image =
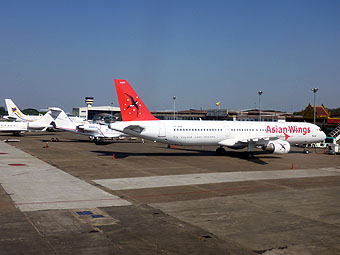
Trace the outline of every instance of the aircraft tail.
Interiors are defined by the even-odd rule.
[[[53,120],[52,116],[51,118],[50,112],[48,112],[39,119],[38,120],[29,122],[29,124],[28,125],[30,129],[46,129],[50,127],[52,125],[50,124]]]
[[[8,116],[11,118],[13,118],[19,121],[30,121],[28,117],[20,111],[20,110],[14,103],[11,99],[5,99],[7,109],[8,113]]]
[[[72,121],[62,109],[55,107],[50,107],[49,110],[50,114],[53,119],[55,129],[56,128],[61,128],[61,129],[69,126],[73,124],[73,122]]]
[[[114,79],[117,92],[120,107],[121,111],[122,121],[132,121],[159,120],[153,116],[133,89],[130,85],[126,80]]]

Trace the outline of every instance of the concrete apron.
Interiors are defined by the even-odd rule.
[[[53,209],[63,209],[90,208],[114,206],[124,206],[132,204],[127,201],[106,192],[92,185],[69,174],[3,142],[0,142],[0,183],[20,210],[25,211],[33,211]]]

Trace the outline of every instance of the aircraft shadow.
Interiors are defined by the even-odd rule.
[[[92,141],[88,139],[89,140],[83,139],[85,140],[79,139],[61,139],[57,142],[62,143],[94,143],[94,144],[96,143]],[[106,145],[118,143],[140,143],[142,142],[132,141],[105,141],[102,143],[95,144],[99,146],[102,145]],[[49,139],[42,139],[39,141],[46,142],[54,142],[50,140],[55,137],[51,136],[51,138]]]
[[[226,150],[225,154],[221,156],[217,156],[215,152],[214,151],[210,151],[212,156],[221,157],[225,156],[227,157],[236,158],[248,161],[255,163],[264,165],[269,164],[261,159],[277,159],[281,157],[275,156],[264,151],[255,151],[253,152],[254,156],[253,158],[249,158],[248,156],[248,152],[246,151],[232,151]],[[191,149],[187,148],[178,148],[177,150],[195,151],[200,152],[207,152],[207,151]]]
[[[53,133],[41,133],[37,134],[31,133],[25,133],[24,136],[27,137],[32,137],[47,136],[54,136],[58,135],[56,134],[52,132]]]
[[[91,141],[89,140],[83,140],[77,139],[71,140],[69,139],[67,140],[62,139],[58,141],[53,141],[55,142],[62,143],[91,143]],[[39,141],[46,142],[54,142],[52,141],[50,140],[54,137],[49,138],[51,139],[42,139]]]
[[[167,156],[172,157],[179,156],[179,157],[183,156],[192,157],[203,156],[207,156],[226,157],[237,158],[251,162],[257,164],[265,165],[269,164],[261,159],[267,158],[274,159],[279,157],[268,155],[263,155],[255,153],[254,158],[248,159],[248,153],[244,152],[239,152],[227,151],[225,155],[221,156],[217,156],[214,151],[209,151],[190,149],[175,149],[178,151],[172,150],[168,152],[144,153],[143,152],[139,153],[128,152],[106,151],[91,151],[91,152],[100,154],[100,156],[107,156],[112,157],[114,153],[116,159],[122,159],[135,156]],[[190,151],[188,152],[180,152],[180,150],[185,151]]]
[[[174,152],[168,152],[170,153],[165,152],[147,153],[138,153],[128,152],[130,153],[124,152],[120,152],[114,151],[116,152],[106,151],[90,151],[96,153],[101,154],[101,156],[108,156],[112,157],[114,152],[115,156],[115,158],[126,158],[132,156],[168,156],[172,157],[177,156],[210,156],[215,155],[214,153],[210,152],[206,152],[202,154],[200,153],[194,153]]]

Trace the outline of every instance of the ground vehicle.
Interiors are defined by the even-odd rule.
[[[314,148],[327,148],[327,145],[336,144],[336,138],[332,137],[326,137],[324,141],[323,142],[315,143],[311,144],[311,147]]]
[[[340,145],[338,144],[328,144],[327,147],[327,153],[333,155],[339,154],[340,152]]]

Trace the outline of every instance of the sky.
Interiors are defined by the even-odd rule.
[[[5,106],[4,98],[10,98],[22,109],[28,108],[45,109],[50,106],[57,106],[71,113],[73,107],[85,106],[84,100],[85,96],[94,96],[94,105],[118,105],[113,79],[126,79],[137,92],[147,107],[152,111],[173,109],[173,96],[176,96],[176,109],[214,109],[216,102],[221,101],[221,108],[239,110],[259,107],[259,96],[256,91],[262,90],[261,108],[292,112],[304,109],[309,103],[313,104],[313,93],[310,88],[317,87],[316,102],[330,108],[340,107],[340,1],[288,0],[250,0],[220,1],[214,0],[198,1],[182,0],[162,1],[142,0],[102,1],[71,0],[47,1],[12,1],[0,1],[0,106]]]

